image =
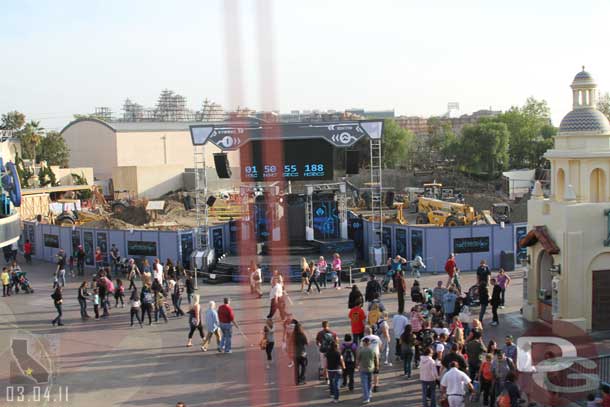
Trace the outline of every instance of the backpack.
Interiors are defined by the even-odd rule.
[[[381,336],[382,328],[382,326],[385,321],[385,320],[380,318],[373,326],[372,324],[372,331],[374,335]]]
[[[497,406],[500,407],[511,407],[511,400],[510,396],[506,390],[504,389],[497,399]]]
[[[322,337],[322,341],[320,347],[320,352],[323,353],[330,351],[333,341],[334,343],[334,338],[332,333],[330,332],[325,332]]]
[[[481,370],[481,374],[483,379],[487,381],[492,381],[493,378],[492,365],[490,362],[485,361],[482,365]]]
[[[438,354],[436,350],[436,347],[442,342],[438,341],[434,341],[431,346],[433,351],[432,358],[433,360],[437,360],[439,355]]]
[[[500,364],[496,359],[493,363],[492,367],[494,376],[499,380],[504,381],[508,373],[515,370],[513,362],[509,358],[505,358]]]
[[[146,291],[143,298],[143,303],[146,304],[153,304],[154,300],[152,293],[150,291]]]
[[[354,344],[352,344],[343,348],[342,354],[345,364],[348,365],[353,366],[355,363],[355,354],[353,348]]]
[[[423,348],[426,348],[431,347],[434,341],[433,338],[433,333],[434,332],[429,329],[427,329],[422,331],[422,342]]]

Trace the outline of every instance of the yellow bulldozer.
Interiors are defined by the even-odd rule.
[[[416,224],[431,224],[437,226],[441,226],[452,227],[473,224],[481,219],[472,206],[461,203],[448,202],[437,199],[424,197],[418,198]]]

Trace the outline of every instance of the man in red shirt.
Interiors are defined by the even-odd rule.
[[[31,242],[28,240],[27,239],[24,245],[24,256],[27,264],[31,264],[31,260],[32,248]]]
[[[220,327],[222,332],[222,336],[220,344],[220,352],[224,351],[226,353],[232,353],[231,347],[232,331],[232,325],[239,329],[239,327],[235,320],[234,313],[230,305],[230,299],[226,297],[223,299],[223,303],[217,310]]]
[[[455,256],[454,253],[451,253],[445,265],[445,270],[448,275],[447,287],[448,289],[453,282],[453,280],[456,268]]]
[[[364,334],[365,323],[366,317],[365,313],[362,308],[362,304],[358,303],[356,306],[351,309],[348,315],[351,323],[351,330],[353,338],[353,343],[359,344],[360,340],[363,338]]]

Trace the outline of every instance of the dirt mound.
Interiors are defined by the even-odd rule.
[[[129,206],[120,213],[114,215],[114,217],[124,222],[128,223],[132,225],[140,226],[145,224],[150,221],[150,216],[147,212],[144,207],[138,206]]]
[[[119,219],[109,217],[106,218],[90,222],[83,224],[83,227],[95,228],[104,229],[118,229],[122,230],[133,229],[134,225],[125,222]]]

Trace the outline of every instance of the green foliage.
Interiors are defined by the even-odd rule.
[[[393,120],[388,119],[384,121],[382,148],[382,158],[384,167],[389,168],[407,167],[410,163],[410,158],[415,147],[414,138],[414,134],[410,131],[402,128]]]
[[[25,115],[17,111],[12,111],[2,115],[0,121],[0,129],[5,130],[19,130],[24,126],[25,122]]]
[[[511,168],[534,168],[543,165],[544,161],[543,155],[545,151],[553,145],[552,137],[556,134],[556,129],[551,125],[550,118],[550,110],[545,100],[539,101],[532,97],[526,99],[526,104],[521,107],[513,107],[499,116],[497,120],[506,124],[510,133],[509,154],[509,162]]]
[[[600,96],[597,103],[597,107],[610,121],[610,93],[606,93]]]
[[[16,151],[15,156],[15,161],[16,167],[20,181],[22,187],[26,188],[29,186],[29,182],[34,174],[29,168],[25,168],[23,160]]]
[[[46,134],[41,140],[37,150],[37,157],[39,161],[46,161],[50,165],[56,165],[67,168],[69,159],[69,149],[64,139],[58,132],[52,131]]]
[[[75,185],[88,185],[88,183],[84,175],[84,173],[81,173],[81,175],[75,173],[71,173],[72,178]],[[79,196],[79,198],[84,200],[89,199],[91,198],[92,194],[91,190],[83,190],[78,192]]]
[[[104,117],[93,114],[74,114],[73,116],[75,120],[86,119],[95,119],[103,121],[106,121]]]
[[[510,135],[506,124],[493,119],[481,119],[478,124],[465,126],[462,130],[462,135],[457,152],[457,159],[464,170],[473,173],[485,173],[490,177],[495,177],[498,173],[504,169],[508,161],[508,146]]]
[[[29,121],[25,126],[18,134],[20,141],[22,150],[23,158],[30,159],[36,161],[36,154],[38,146],[41,142],[41,133],[43,129],[38,121]]]

